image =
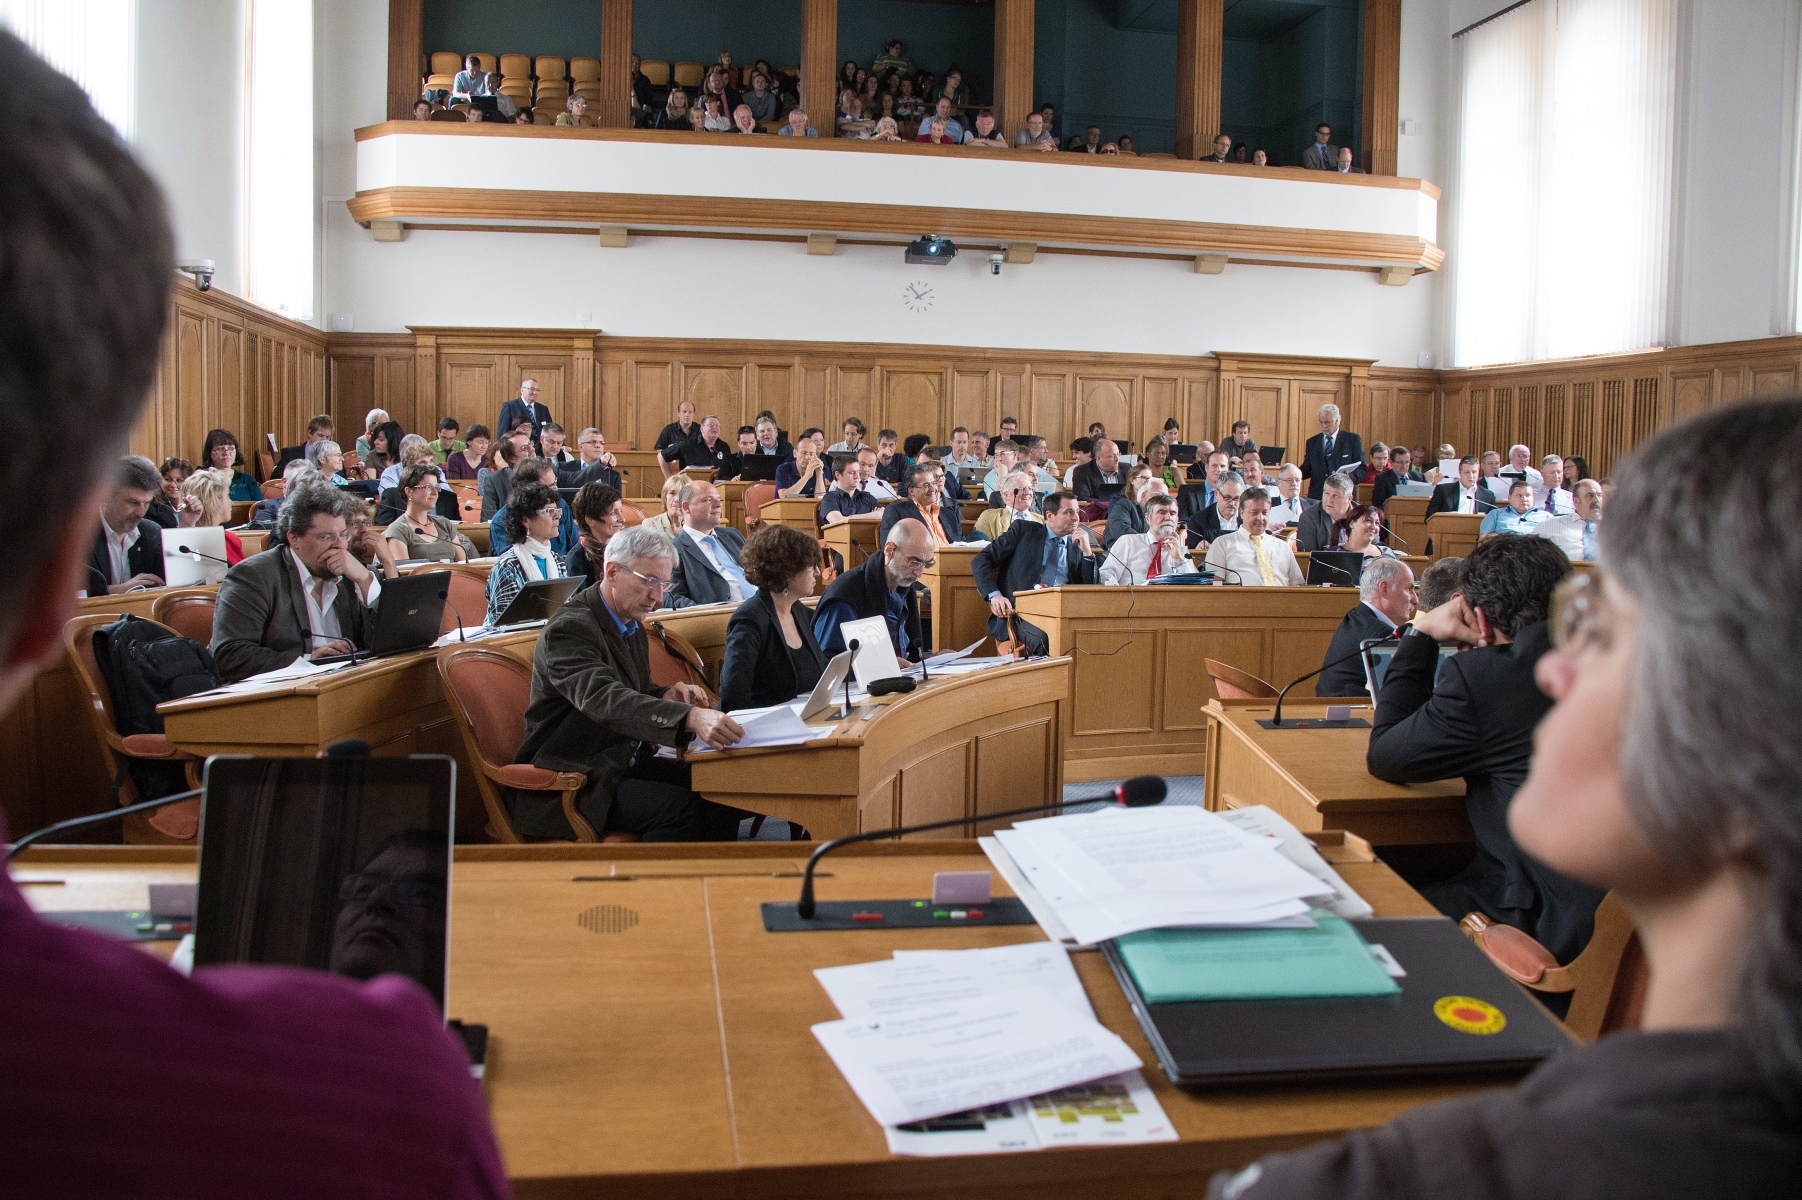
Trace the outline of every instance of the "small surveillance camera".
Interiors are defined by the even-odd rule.
[[[1001,273],[1001,269],[1005,259],[1003,254],[999,253],[989,255],[988,260],[991,274],[997,276]]]
[[[181,262],[178,266],[178,271],[192,276],[199,290],[204,292],[210,290],[215,272],[215,261],[208,259],[199,259]]]

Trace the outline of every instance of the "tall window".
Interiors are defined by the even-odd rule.
[[[85,89],[97,109],[127,140],[133,135],[136,0],[0,0],[0,21],[53,66]]]
[[[249,299],[300,321],[314,317],[315,248],[314,161],[314,49],[312,0],[248,0],[248,25],[246,151],[246,291]]]
[[[1459,83],[1454,360],[1460,366],[1644,349],[1664,343],[1674,157],[1677,0],[1534,0],[1457,36],[1455,52]]]

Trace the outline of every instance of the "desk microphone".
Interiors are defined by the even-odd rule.
[[[1288,690],[1297,684],[1314,677],[1332,667],[1361,657],[1369,648],[1387,641],[1398,638],[1401,631],[1398,627],[1379,637],[1362,640],[1355,652],[1324,663],[1318,668],[1292,681],[1283,687],[1277,698],[1273,719],[1267,724],[1267,728],[1278,729],[1283,728],[1282,715],[1282,706]]]
[[[311,630],[309,626],[308,635],[314,638],[327,641],[344,641],[351,645],[349,660],[350,664],[354,666],[357,662],[358,649],[355,645],[354,640],[341,635],[336,638]]]
[[[1124,780],[1107,794],[1077,800],[978,815],[975,819],[986,822],[1059,810],[1074,805],[1110,801],[1120,806],[1131,808],[1157,805],[1167,796],[1167,783],[1161,776],[1143,775]],[[795,908],[795,914],[804,920],[813,919],[816,909],[813,880],[816,863],[830,852],[845,845],[891,838],[967,824],[972,819],[962,817],[944,821],[861,833],[827,841],[814,851],[806,865],[801,894]]]
[[[860,640],[854,638],[849,641],[847,648],[852,656],[852,669],[848,669],[843,681],[844,697],[839,716],[841,720],[849,717],[852,711],[850,697],[852,680],[855,674],[854,667],[856,656],[861,647]]]
[[[1358,582],[1358,577],[1329,561],[1311,557],[1311,562],[1317,562],[1321,566],[1345,576],[1355,584]],[[1327,583],[1320,586],[1332,586]]]
[[[177,551],[197,559],[204,559],[225,565],[229,567],[232,565],[229,560],[198,551],[187,545],[183,544],[176,547]]]
[[[1397,534],[1385,523],[1383,530],[1386,537],[1392,540],[1400,542],[1404,548],[1410,548],[1409,543]]]
[[[24,837],[9,846],[6,857],[9,861],[32,844],[53,835],[106,822],[149,811],[201,796],[204,789],[193,789],[96,814],[70,819],[47,826]]]
[[[457,620],[458,624],[459,643],[466,643],[466,637],[463,632],[464,624],[461,618],[460,613],[448,600],[448,592],[445,592],[446,606],[450,608]]]
[[[1232,573],[1236,578],[1237,584],[1243,586],[1243,577],[1236,569],[1221,563],[1213,568],[1206,567],[1204,558],[1204,563],[1201,573],[1204,578],[1213,578],[1213,571],[1226,571]]]

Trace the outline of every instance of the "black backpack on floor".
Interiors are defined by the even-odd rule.
[[[164,721],[155,706],[220,686],[215,659],[208,648],[148,620],[127,614],[95,632],[93,647],[97,665],[108,692],[115,727],[120,737],[164,732]],[[143,800],[153,799],[187,789],[186,778],[182,763],[121,759],[120,775],[113,783],[115,794],[129,773]]]

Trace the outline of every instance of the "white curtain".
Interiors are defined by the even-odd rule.
[[[1644,349],[1664,343],[1674,159],[1677,0],[1534,0],[1458,37],[1459,100],[1454,333],[1454,363],[1465,366]]]
[[[314,147],[314,49],[312,0],[249,0],[248,80],[247,85],[246,290],[249,299],[297,320],[308,321],[314,317],[315,254]]]
[[[60,72],[70,77],[87,92],[97,111],[127,139],[132,136],[135,104],[135,48],[136,0],[0,0],[0,21]]]

